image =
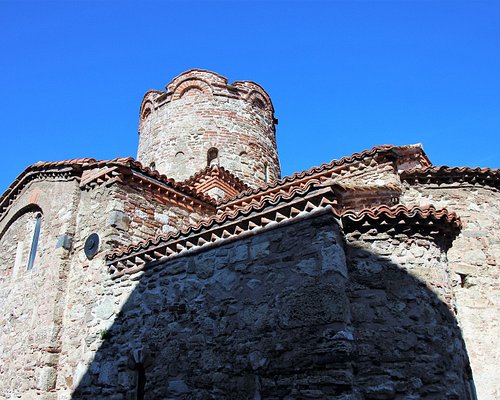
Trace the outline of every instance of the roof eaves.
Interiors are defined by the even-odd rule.
[[[91,158],[78,158],[80,159],[65,160],[53,162],[38,162],[29,166],[20,174],[18,176],[0,197],[0,214],[3,214],[9,207],[18,195],[27,184],[38,177],[46,175],[51,175],[71,179],[80,179],[83,166],[96,161]]]
[[[278,189],[280,187],[296,183],[322,173],[327,172],[335,168],[341,167],[370,158],[376,157],[377,155],[384,154],[391,157],[396,157],[397,155],[391,150],[398,146],[390,145],[379,145],[367,150],[344,157],[338,160],[333,160],[328,163],[321,164],[320,166],[310,168],[310,169],[295,173],[289,176],[286,176],[278,180],[256,188],[252,188],[245,191],[232,198],[223,199],[218,202],[218,206],[223,207],[247,197],[261,194]]]
[[[409,183],[436,183],[438,184],[463,183],[475,184],[497,188],[500,188],[500,169],[483,168],[436,166],[431,166],[424,168],[417,168],[401,172],[400,179]]]
[[[160,236],[111,253],[105,258],[113,276],[118,277],[130,272],[134,272],[148,264],[190,252],[201,247],[224,241],[241,235],[254,229],[263,229],[280,223],[317,208],[330,207],[336,216],[342,220],[345,229],[357,229],[368,226],[377,229],[385,229],[402,221],[408,226],[415,222],[415,226],[428,228],[453,235],[460,229],[460,220],[456,215],[445,210],[437,210],[433,207],[414,207],[410,209],[402,205],[394,207],[384,205],[360,210],[349,209],[342,211],[338,208],[337,197],[338,190],[333,186],[323,187],[309,185],[299,190],[277,194],[273,197],[263,199],[259,202],[249,203],[244,207],[212,217],[186,229],[166,236]]]
[[[125,177],[133,177],[136,182],[160,187],[172,194],[185,197],[191,202],[196,203],[201,206],[213,209],[215,204],[214,200],[208,196],[199,193],[190,187],[182,183],[178,183],[173,179],[161,174],[157,171],[144,166],[133,158],[118,158],[110,160],[102,160],[94,163],[87,166],[87,170],[103,168],[102,172],[90,176],[84,183],[86,185],[91,185],[97,180],[101,183],[112,181],[119,181],[123,183],[127,183],[127,180],[117,178],[117,172]]]

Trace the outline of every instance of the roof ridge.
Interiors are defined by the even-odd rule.
[[[291,175],[286,176],[275,181],[256,188],[251,188],[231,198],[223,199],[217,202],[218,206],[261,192],[271,189],[273,189],[284,184],[292,182],[295,180],[303,178],[323,171],[334,167],[353,162],[356,160],[361,160],[369,156],[372,156],[383,151],[389,151],[400,146],[386,144],[372,147],[371,149],[365,150],[351,154],[350,156],[346,156],[339,159],[334,159],[327,163],[324,163],[299,172],[296,172]]]
[[[430,166],[423,168],[415,168],[401,172],[400,174],[401,180],[408,181],[411,185],[411,180],[424,183],[437,182],[449,183],[452,182],[468,182],[472,184],[475,184],[491,186],[495,188],[500,188],[500,169],[476,167],[449,167],[445,165],[440,166]]]

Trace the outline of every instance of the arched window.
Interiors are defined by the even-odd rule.
[[[37,213],[35,217],[35,222],[33,234],[29,256],[27,266],[27,270],[32,270],[33,268],[37,250],[40,232],[42,216],[41,213]]]
[[[269,165],[266,163],[264,163],[264,179],[266,183],[269,183]]]
[[[257,107],[258,108],[263,110],[265,109],[265,105],[263,101],[262,100],[258,98],[254,98],[253,103],[252,101],[253,106]]]
[[[2,228],[0,232],[0,281],[4,277],[8,276],[17,277],[18,273],[24,270],[30,270],[35,266],[37,250],[40,242],[41,226],[43,214],[40,208],[34,205],[30,205],[16,212],[6,224],[2,224]]]
[[[211,166],[215,165],[218,166],[219,164],[218,148],[213,147],[209,149],[207,153],[207,166]]]

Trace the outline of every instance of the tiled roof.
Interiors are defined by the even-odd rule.
[[[238,237],[255,229],[266,229],[271,226],[293,220],[316,209],[330,209],[342,224],[344,230],[359,231],[370,229],[387,229],[396,224],[415,227],[452,235],[460,229],[460,220],[454,213],[429,207],[412,207],[383,205],[361,208],[363,203],[355,203],[360,207],[353,209],[351,200],[359,197],[369,199],[379,196],[390,203],[397,199],[401,189],[391,184],[380,186],[352,187],[341,184],[335,179],[351,169],[361,169],[367,166],[389,161],[400,161],[406,169],[400,171],[400,178],[410,182],[430,183],[453,182],[457,181],[483,184],[499,187],[500,170],[493,169],[433,167],[419,145],[407,146],[383,145],[297,173],[256,189],[248,189],[244,183],[223,168],[208,168],[180,183],[146,167],[132,158],[121,158],[99,161],[89,158],[52,162],[39,162],[27,168],[14,182],[0,199],[0,210],[10,203],[23,182],[37,173],[62,173],[71,174],[79,179],[78,174],[87,173],[81,182],[82,186],[90,186],[112,181],[119,176],[132,176],[136,179],[151,179],[160,184],[217,210],[218,214],[210,216],[183,230],[160,236],[116,250],[105,257],[115,277],[140,268],[147,263],[224,240]],[[216,204],[212,199],[198,192],[199,184],[205,184],[214,175],[238,188],[242,192],[232,198],[220,201]],[[421,165],[418,168],[407,169],[412,165]]]
[[[161,174],[157,171],[143,165],[138,161],[131,157],[126,158],[119,158],[108,160],[98,161],[91,165],[86,169],[105,167],[111,167],[116,166],[121,167],[125,167],[133,171],[138,172],[146,177],[154,179],[158,183],[162,184],[205,203],[210,206],[214,205],[214,200],[208,196],[197,192],[194,188],[181,182],[178,182],[173,179]],[[98,173],[92,176],[95,179],[104,177]],[[90,184],[91,180],[86,180],[85,184]],[[104,176],[106,176],[107,171],[103,171]]]
[[[329,171],[338,166],[342,166],[374,157],[378,154],[387,154],[396,146],[390,145],[379,145],[381,146],[376,146],[369,150],[366,150],[359,153],[355,153],[350,156],[346,157],[326,163],[320,165],[285,177],[257,188],[251,188],[243,192],[232,198],[225,199],[219,202],[219,204],[226,204],[242,198],[248,197],[255,194],[267,192],[267,191],[290,183],[294,183],[304,178],[308,178],[321,173],[325,171]]]
[[[93,158],[79,158],[75,159],[63,160],[58,161],[50,162],[39,161],[27,167],[25,171],[37,170],[41,170],[53,167],[66,166],[70,166],[79,165],[81,166],[90,164],[94,164],[98,161]]]
[[[418,220],[426,223],[430,225],[436,225],[436,230],[442,230],[443,226],[447,226],[448,229],[457,233],[462,227],[460,219],[456,213],[443,209],[437,209],[431,205],[423,207],[416,206],[409,208],[402,204],[394,206],[381,205],[373,208],[358,210],[346,210],[341,213],[342,220],[347,222],[344,227],[349,226],[350,230],[368,226],[372,228],[376,223],[377,225],[394,223],[403,221],[407,223],[413,220]],[[443,224],[441,227],[437,226],[438,221]]]
[[[96,160],[92,158],[80,158],[78,159],[65,160],[54,162],[38,162],[27,167],[12,183],[2,195],[0,198],[0,215],[4,212],[15,199],[26,184],[40,176],[61,176],[67,179],[75,179],[81,174],[83,166],[96,162]]]
[[[223,167],[217,166],[207,166],[206,168],[198,172],[186,180],[182,182],[182,184],[195,190],[200,193],[205,193],[218,184],[225,187],[221,187],[227,194],[234,197],[238,193],[248,190],[250,187],[237,177]]]
[[[430,165],[431,163],[423,151],[421,145],[396,146],[394,145],[380,145],[359,153],[355,153],[350,156],[335,160],[310,169],[299,172],[258,188],[249,189],[240,193],[232,198],[227,198],[218,202],[218,207],[221,211],[227,208],[236,208],[252,199],[267,195],[272,192],[287,190],[294,186],[301,185],[314,178],[321,180],[329,178],[336,174],[340,174],[344,173],[349,169],[360,163],[367,165],[377,164],[379,156],[388,160],[396,160],[402,158],[406,164],[408,159],[412,156],[419,159],[419,165]]]
[[[156,237],[149,240],[122,248],[108,255],[107,260],[110,265],[121,265],[120,270],[124,270],[130,267],[137,268],[137,264],[142,264],[183,250],[234,236],[235,232],[243,232],[262,226],[262,220],[270,223],[292,218],[315,207],[334,206],[335,213],[340,217],[345,214],[347,219],[357,221],[352,217],[357,211],[350,209],[343,211],[342,198],[353,191],[359,196],[368,198],[380,195],[390,203],[399,197],[400,189],[390,184],[386,186],[346,188],[336,183],[332,176],[340,175],[352,167],[361,168],[358,164],[373,165],[379,163],[378,157],[390,161],[405,157],[405,162],[412,158],[421,158],[419,165],[431,164],[419,145],[403,146],[383,145],[337,160],[294,174],[262,187],[254,189],[248,189],[231,198],[217,202],[218,214],[205,219],[187,229]],[[182,183],[193,185],[197,178],[206,174],[208,170],[204,170]],[[371,214],[367,211],[377,209],[362,209],[362,215],[369,219],[379,214]],[[428,218],[436,214],[433,210],[430,214],[415,213],[409,217],[416,218],[424,215]],[[388,215],[393,215],[385,209],[381,209]],[[234,233],[230,232],[229,226],[234,227]],[[211,232],[210,238],[205,237],[207,232]],[[220,235],[214,233],[222,228]],[[273,218],[269,218],[268,213],[273,214]],[[399,219],[400,209],[396,212]],[[266,216],[259,220],[261,214]],[[283,209],[287,212],[277,211]]]
[[[386,229],[390,226],[404,223],[405,227],[416,225],[421,229],[426,227],[434,232],[447,233],[456,233],[460,227],[460,221],[456,214],[443,210],[437,210],[433,207],[423,208],[419,207],[407,208],[401,205],[395,207],[383,206],[359,210],[338,210],[336,189],[332,186],[320,187],[311,184],[294,191],[283,193],[279,192],[255,202],[233,211],[228,211],[201,221],[197,224],[186,229],[165,236],[161,235],[147,241],[125,247],[107,255],[107,262],[114,277],[140,270],[148,263],[191,251],[217,243],[241,237],[256,229],[266,229],[295,219],[314,210],[328,208],[342,223],[344,229],[380,228]]]
[[[123,167],[139,181],[148,179],[148,184],[156,184],[172,190],[202,205],[213,209],[215,203],[213,199],[208,196],[199,193],[190,186],[177,182],[173,179],[154,171],[129,156],[128,158],[117,158],[109,160],[98,160],[91,158],[82,158],[52,162],[38,162],[29,166],[17,177],[0,198],[0,214],[4,212],[15,199],[24,186],[34,179],[41,177],[54,176],[59,176],[65,179],[82,179],[80,183],[82,188],[98,185],[106,182],[111,183],[117,180],[123,182],[118,175],[128,174]]]
[[[401,179],[410,183],[434,183],[438,184],[445,183],[464,182],[500,188],[500,169],[481,168],[437,166],[431,166],[423,169],[417,168],[405,171],[400,174]]]

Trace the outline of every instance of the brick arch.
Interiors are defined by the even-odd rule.
[[[2,239],[4,235],[9,229],[15,221],[22,217],[24,215],[28,213],[39,213],[43,216],[44,214],[42,209],[38,204],[34,203],[31,203],[23,207],[14,213],[4,225],[1,229],[0,234],[0,240]]]
[[[209,96],[213,96],[213,90],[210,84],[200,79],[189,79],[180,83],[173,91],[172,100],[177,100],[181,98],[187,91],[193,89],[197,89],[204,93],[205,95]]]
[[[251,104],[266,111],[272,111],[271,105],[267,99],[259,92],[255,90],[252,90],[247,96],[246,100]]]
[[[140,112],[140,116],[141,120],[143,120],[147,118],[153,111],[154,109],[154,105],[152,101],[150,100],[146,100],[141,106]]]
[[[34,204],[30,204],[19,210],[9,219],[0,232],[0,281],[12,277],[16,277],[18,273],[22,268],[31,270],[35,262],[35,258],[39,260],[40,254],[37,250],[40,236],[40,227],[43,222],[43,213],[41,208]],[[40,217],[40,222],[37,221]]]

